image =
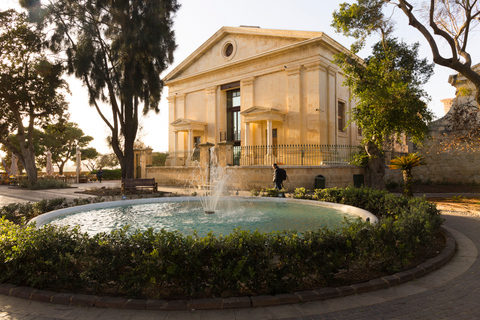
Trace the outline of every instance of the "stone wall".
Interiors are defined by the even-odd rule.
[[[412,172],[414,181],[418,179],[424,182],[463,183],[480,183],[480,153],[471,150],[453,149],[446,151],[438,147],[434,139],[424,142],[424,146],[413,151],[419,153],[425,157],[426,165],[413,168]],[[431,133],[433,137],[444,134],[446,125],[448,124],[448,113],[444,117],[434,122],[430,125]]]
[[[364,169],[356,166],[282,166],[287,172],[289,180],[284,182],[284,187],[292,191],[296,188],[303,187],[310,190],[314,189],[316,176],[321,175],[325,177],[325,185],[327,188],[338,187],[345,187],[353,185],[353,174],[364,174]],[[229,177],[227,181],[227,187],[231,190],[250,190],[255,189],[260,190],[264,188],[273,188],[272,175],[272,168],[268,166],[253,166],[249,167],[241,166],[229,166],[226,170]],[[195,174],[195,167],[146,167],[147,178],[155,178],[159,185],[189,186]]]
[[[417,167],[412,170],[413,179],[419,179],[423,181],[454,183],[480,183],[480,154],[476,153],[466,153],[459,150],[453,150],[450,152],[435,152],[435,149],[423,149],[418,151],[423,155],[424,154],[427,165]]]

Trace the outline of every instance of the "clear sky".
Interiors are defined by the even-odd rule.
[[[195,50],[223,26],[238,26],[242,25],[257,26],[267,29],[276,29],[322,31],[343,45],[348,48],[353,40],[335,33],[330,25],[332,20],[332,12],[338,8],[339,4],[346,1],[332,0],[246,0],[235,2],[220,0],[179,0],[182,6],[177,13],[174,26],[178,47],[174,55],[175,60],[172,66],[161,75],[164,76],[185,59]],[[68,79],[72,93],[68,98],[70,105],[71,121],[78,123],[85,133],[96,138],[91,145],[102,153],[110,152],[104,139],[108,134],[108,129],[98,115],[94,108],[89,107],[86,91],[76,79]],[[168,107],[166,99],[168,92],[167,87],[162,94],[159,114],[151,113],[142,120],[143,129],[140,134],[145,144],[152,147],[156,151],[168,151]],[[440,66],[436,66],[434,75],[425,88],[432,98],[429,107],[437,117],[443,116],[443,105],[440,100],[454,97],[455,89],[447,83],[448,76],[455,73],[451,70]],[[407,25],[407,21],[402,12],[396,9],[393,16],[397,23],[395,33],[397,37],[411,43],[418,41],[421,45],[420,57],[428,57],[431,62],[431,52],[429,46],[416,29]],[[473,57],[475,64],[480,62],[480,35],[477,31],[471,34],[470,45],[470,51],[476,53]],[[0,0],[0,10],[15,6],[18,0]],[[370,47],[358,54],[364,58],[369,55]],[[445,50],[446,46],[440,47]]]

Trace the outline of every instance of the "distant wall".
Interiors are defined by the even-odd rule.
[[[413,180],[449,183],[480,183],[480,153],[469,150],[456,149],[452,149],[447,152],[438,146],[434,139],[425,142],[423,147],[413,151],[419,153],[425,157],[426,165],[419,166],[412,169]],[[433,137],[444,134],[446,125],[448,125],[448,117],[444,117],[431,124],[430,129]],[[399,181],[403,177],[399,176]],[[400,172],[400,170],[391,170],[396,171]]]
[[[281,166],[287,171],[288,181],[284,182],[284,186],[292,191],[296,188],[303,187],[312,191],[315,185],[315,177],[322,174],[325,178],[325,185],[327,188],[336,187],[345,187],[353,185],[353,174],[364,174],[364,169],[356,166]],[[272,175],[272,168],[268,166],[231,166],[227,168],[227,187],[232,190],[247,190],[269,188],[273,188]],[[146,167],[146,178],[155,178],[159,185],[189,186],[195,172],[194,167],[180,167]]]

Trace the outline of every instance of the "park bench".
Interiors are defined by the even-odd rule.
[[[122,185],[121,190],[123,194],[126,190],[130,190],[138,188],[152,188],[153,192],[157,192],[157,182],[155,182],[155,178],[150,178],[152,179],[122,179]]]

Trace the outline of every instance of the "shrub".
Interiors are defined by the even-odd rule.
[[[260,195],[260,192],[258,190],[254,189],[252,189],[251,191],[250,189],[251,196],[255,196],[255,197]]]
[[[296,188],[294,191],[293,198],[300,199],[312,199],[312,196],[308,194],[309,192],[310,191],[302,187],[303,188]]]
[[[102,180],[121,180],[122,176],[121,175],[121,169],[103,169],[103,173]],[[91,174],[96,175],[97,171],[98,170],[94,170],[89,173]]]
[[[358,273],[367,275],[372,273],[398,271],[408,266],[418,253],[432,245],[442,221],[435,206],[422,198],[409,199],[365,188],[315,190],[315,198],[319,200],[329,199],[341,203],[358,206],[377,214],[381,220],[376,225],[361,221],[347,222],[336,230],[319,229],[306,232],[300,235],[293,231],[283,231],[268,233],[253,232],[236,229],[230,235],[218,236],[209,233],[206,237],[184,236],[177,232],[147,230],[143,232],[135,231],[131,232],[126,228],[107,234],[103,233],[90,237],[74,229],[46,226],[38,229],[30,225],[21,226],[8,221],[6,217],[15,216],[20,207],[12,205],[10,209],[1,208],[5,217],[0,219],[0,280],[16,284],[60,290],[81,287],[97,293],[113,293],[136,297],[174,298],[237,295],[278,294],[336,284],[341,279],[349,280],[349,274]],[[42,204],[28,204],[24,207],[33,212],[48,210],[53,207],[48,201]],[[57,206],[65,205],[59,199]]]
[[[57,189],[68,188],[71,186],[70,185],[63,181],[54,179],[49,179],[43,180],[39,179],[36,184],[32,185],[29,181],[30,180],[23,180],[19,182],[19,186],[22,188],[27,188],[32,190],[53,189]]]

